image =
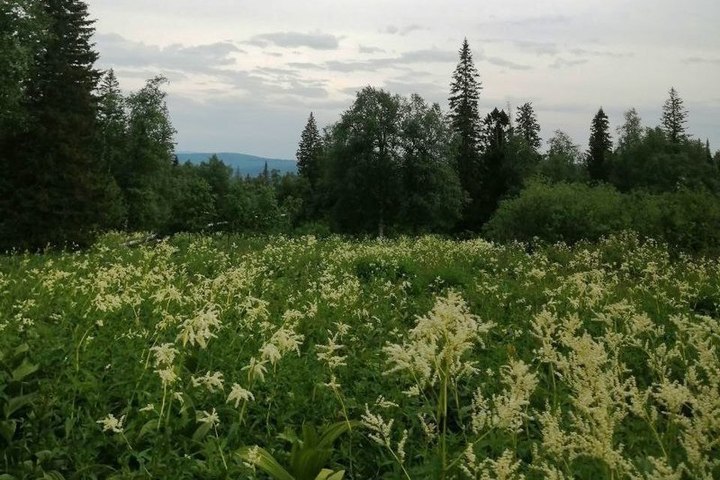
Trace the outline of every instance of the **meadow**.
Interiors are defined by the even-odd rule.
[[[454,241],[431,236],[383,240],[177,235],[163,242],[128,246],[129,235],[107,234],[88,251],[0,256],[0,479],[43,478],[304,479],[720,479],[720,261],[674,253],[665,246],[627,233],[576,246],[495,244],[480,240]]]

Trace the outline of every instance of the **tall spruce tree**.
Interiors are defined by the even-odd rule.
[[[301,138],[296,155],[298,171],[299,175],[307,179],[312,188],[316,186],[320,175],[320,157],[322,150],[322,141],[313,113],[311,112],[301,135]]]
[[[482,88],[477,69],[474,65],[468,42],[465,38],[459,53],[459,62],[453,74],[449,100],[451,125],[456,142],[456,167],[461,184],[469,199],[464,216],[464,222],[466,228],[472,228],[476,222],[472,218],[480,200],[480,183],[484,174],[480,164],[480,151],[481,123],[478,104],[480,92]]]
[[[538,122],[531,102],[527,102],[517,108],[517,114],[515,131],[527,144],[529,146],[537,152],[542,143],[539,134],[540,130],[540,126]]]
[[[601,107],[592,121],[589,143],[589,149],[587,155],[587,168],[590,179],[597,181],[607,181],[608,165],[612,149],[612,141],[610,136],[608,118]]]
[[[663,129],[668,136],[670,143],[677,144],[688,139],[686,132],[685,124],[687,120],[688,113],[684,106],[683,101],[672,86],[669,92],[669,97],[666,101],[663,107],[662,124]]]
[[[124,163],[127,155],[127,137],[128,121],[126,113],[126,101],[120,89],[119,83],[113,70],[111,69],[104,74],[98,89],[98,155],[103,167],[115,177],[119,176],[126,167]]]
[[[94,64],[98,55],[92,48],[93,22],[88,19],[87,5],[79,0],[47,0],[38,4],[39,14],[43,20],[45,31],[43,47],[37,50],[25,92],[24,107],[27,117],[27,128],[17,138],[9,162],[13,173],[7,205],[9,209],[0,227],[2,242],[29,248],[38,248],[47,244],[86,243],[92,240],[93,233],[107,225],[109,212],[114,211],[110,204],[118,199],[109,197],[112,188],[108,188],[109,177],[97,161],[94,149],[97,134],[95,89],[99,76]]]

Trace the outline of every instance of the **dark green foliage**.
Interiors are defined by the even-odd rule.
[[[581,163],[581,155],[579,147],[574,143],[567,133],[557,130],[549,141],[549,149],[547,153],[541,161],[538,168],[539,175],[553,182],[573,182],[583,180],[587,174]]]
[[[322,154],[322,142],[313,113],[311,112],[305,127],[304,128],[296,155],[298,174],[307,179],[314,188],[320,178],[320,157]]]
[[[478,79],[479,75],[474,65],[468,42],[465,38],[459,52],[460,60],[453,74],[450,90],[449,104],[450,110],[449,115],[455,140],[455,159],[458,175],[463,189],[471,199],[465,214],[466,219],[473,216],[473,203],[478,201],[480,194],[480,184],[483,174],[480,164],[480,150],[479,145],[481,133],[481,123],[478,105],[479,97],[482,86]],[[472,224],[471,220],[463,223]]]
[[[22,102],[26,120],[25,127],[6,140],[7,156],[3,169],[9,173],[9,178],[1,188],[0,249],[14,246],[37,248],[50,244],[89,244],[98,230],[111,226],[112,220],[106,215],[120,199],[111,197],[110,177],[97,160],[93,147],[97,134],[97,102],[93,94],[100,74],[93,67],[97,55],[92,49],[91,37],[94,31],[84,2],[76,0],[54,0],[40,3],[38,15],[46,27],[43,48],[35,50]]]
[[[402,197],[399,221],[405,231],[446,231],[451,229],[459,219],[464,197],[458,178],[450,162],[450,155],[448,143],[449,130],[438,104],[430,106],[418,95],[412,95],[409,100],[404,102],[404,117],[402,121],[402,142],[401,183]]]
[[[673,86],[669,92],[669,97],[666,101],[663,107],[662,123],[663,129],[667,135],[671,143],[676,144],[683,142],[688,138],[685,125],[688,113],[684,106],[683,102],[676,91]]]
[[[560,183],[552,185],[540,182],[531,183],[517,198],[503,202],[498,210],[485,228],[485,233],[493,239],[531,241],[538,239],[550,242],[562,241],[573,243],[582,240],[594,240],[606,235],[626,230],[633,230],[646,237],[663,240],[678,250],[714,254],[720,251],[720,199],[704,191],[682,190],[658,194],[636,192],[624,195],[608,185],[590,186],[580,183]]]
[[[608,165],[612,151],[612,141],[610,136],[608,118],[601,107],[592,121],[589,143],[589,149],[587,153],[587,168],[590,179],[596,181],[605,181],[607,178]]]
[[[329,133],[326,159],[328,196],[332,211],[332,219],[340,230],[354,232],[375,232],[382,237],[387,227],[406,231],[435,231],[450,229],[457,219],[463,200],[463,195],[449,159],[448,128],[437,105],[429,106],[417,94],[407,99],[368,87],[359,92],[356,101]]]
[[[673,191],[681,187],[696,188],[704,188],[715,192],[719,192],[720,184],[717,167],[707,161],[706,146],[700,141],[686,141],[681,144],[673,143],[662,128],[645,129],[640,136],[624,142],[614,155],[608,180],[622,192],[640,188],[654,192],[664,192]]]
[[[482,175],[479,182],[479,196],[474,198],[469,210],[472,216],[466,220],[472,229],[477,229],[491,216],[499,201],[509,190],[508,178],[511,159],[508,144],[512,134],[509,117],[506,112],[496,108],[483,119],[481,140],[482,150],[480,161]]]
[[[167,81],[162,77],[155,77],[147,82],[143,88],[130,96],[127,100],[129,111],[128,118],[127,159],[117,177],[117,181],[125,193],[128,207],[128,228],[132,230],[155,230],[163,228],[170,220],[172,210],[170,173],[172,168],[174,146],[173,139],[175,131],[170,122],[169,115],[165,102],[166,93],[161,88]]]
[[[516,134],[525,141],[529,147],[536,151],[540,148],[542,141],[539,135],[540,130],[540,126],[538,122],[533,108],[531,102],[527,102],[517,108],[516,129]]]
[[[386,226],[394,221],[399,212],[401,175],[401,98],[381,90],[367,87],[359,92],[352,107],[343,114],[339,122],[331,130],[332,143],[328,148],[332,160],[329,173],[334,197],[333,218],[339,228],[346,231],[375,231],[382,236]]]
[[[550,242],[563,241],[572,243],[585,239],[597,239],[604,235],[624,229],[628,223],[623,217],[622,196],[614,188],[607,186],[590,187],[584,184],[560,183],[553,185],[537,182],[531,184],[516,198],[504,201],[495,214],[485,227],[485,231],[490,238],[501,240],[509,240],[532,241],[535,237]]]

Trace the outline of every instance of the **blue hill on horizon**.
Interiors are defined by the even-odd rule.
[[[268,158],[239,153],[229,152],[216,152],[215,155],[227,165],[233,169],[233,172],[238,172],[243,176],[247,175],[254,176],[259,175],[264,169],[266,161],[269,171],[278,170],[281,174],[288,173],[297,173],[297,166],[295,160]],[[199,164],[209,159],[214,154],[203,152],[176,152],[179,162],[184,163],[188,161],[194,164]]]

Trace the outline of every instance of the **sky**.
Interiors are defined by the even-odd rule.
[[[647,126],[657,126],[671,85],[677,90],[689,112],[688,129],[696,138],[709,139],[713,151],[720,149],[720,3],[716,0],[454,0],[436,1],[414,0],[88,0],[90,14],[96,21],[95,46],[100,55],[97,67],[114,69],[125,92],[141,89],[145,80],[161,73],[169,79],[167,104],[176,130],[177,151],[238,152],[276,158],[294,158],[300,134],[312,110],[321,128],[332,124],[350,107],[358,90],[367,85],[404,95],[415,93],[447,110],[449,85],[463,38],[468,39],[482,84],[480,105],[483,116],[495,107],[514,110],[524,102],[533,102],[545,141],[558,129],[566,131],[582,148],[586,148],[591,120],[601,106],[608,115],[614,133],[625,111],[634,106]]]

